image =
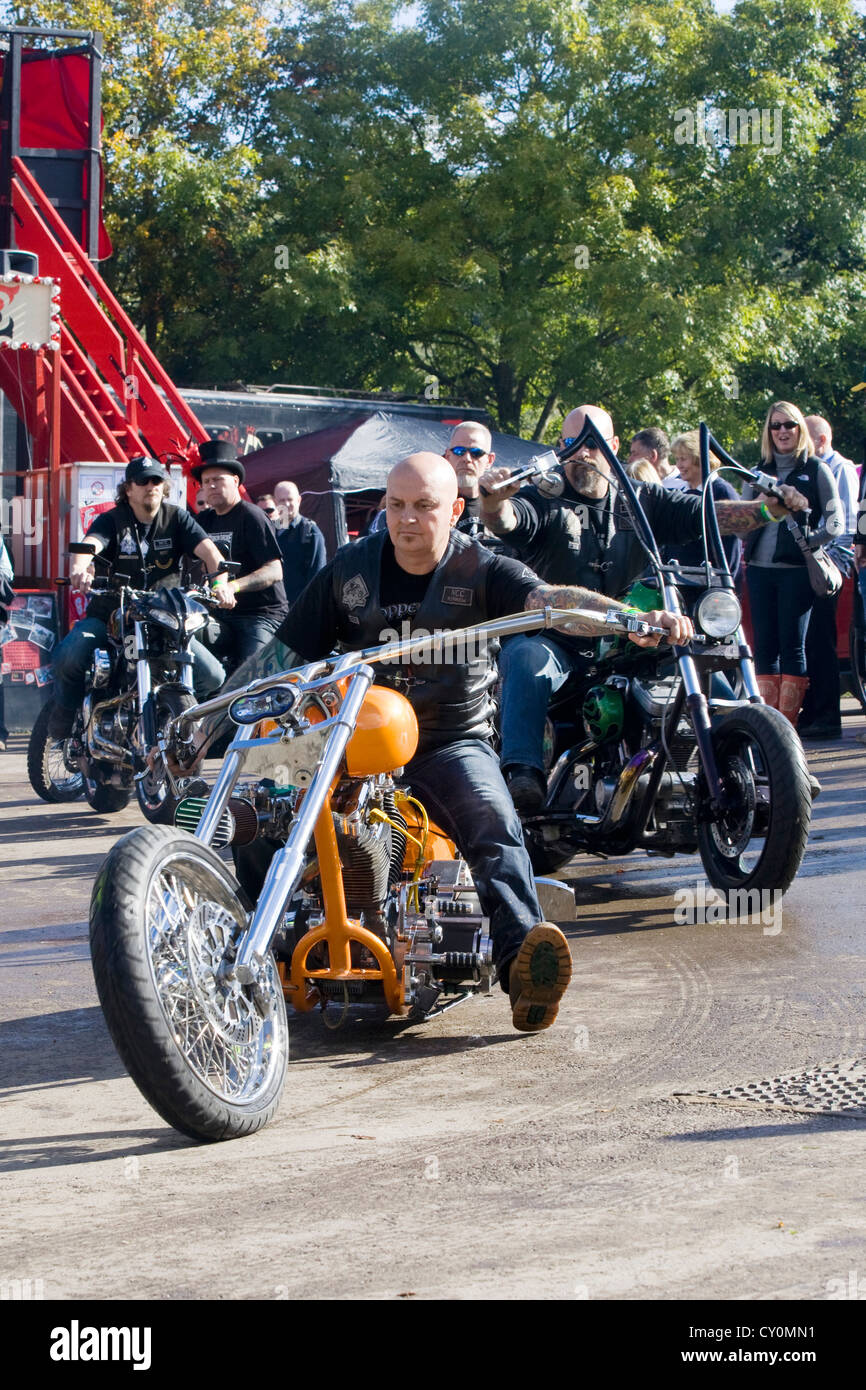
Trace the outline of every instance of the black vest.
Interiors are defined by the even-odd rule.
[[[415,616],[395,624],[382,610],[380,596],[381,556],[388,533],[377,532],[340,549],[333,560],[332,597],[337,616],[338,637],[342,650],[353,650],[407,637],[465,628],[487,620],[487,581],[493,554],[452,530],[448,548],[431,577],[427,591]],[[452,659],[396,666],[376,663],[376,683],[395,687],[407,696],[415,710],[420,732],[419,753],[466,737],[487,739],[492,731],[493,704],[489,692],[496,679],[495,657],[499,644],[491,643],[485,649],[457,650]]]
[[[178,510],[175,505],[163,502],[150,527],[138,522],[129,504],[123,501],[103,516],[114,524],[114,539],[101,552],[113,565],[113,579],[137,589],[152,589],[167,581],[177,584],[179,563],[182,552],[179,546],[179,533],[172,524]],[[117,600],[110,596],[97,595],[89,602],[87,616],[105,619],[117,606]],[[146,548],[142,549],[142,540],[147,536]]]
[[[563,497],[549,498],[532,485],[522,491],[539,515],[541,523],[535,537],[528,544],[515,546],[515,553],[548,584],[578,586],[610,596],[619,595],[644,567],[645,560],[623,507],[615,504],[613,493],[609,488],[600,516],[590,504],[592,499]]]
[[[823,514],[817,480],[820,461],[814,455],[805,458],[801,455],[792,467],[785,479],[786,484],[794,487],[807,498],[809,503],[808,522],[804,520],[803,512],[794,513],[794,518],[807,538],[821,523]],[[805,560],[783,519],[778,523],[766,523],[775,527],[777,533],[773,559],[774,563],[805,565]],[[747,536],[745,546],[745,558],[747,563],[754,552],[758,537],[765,528],[761,527]]]

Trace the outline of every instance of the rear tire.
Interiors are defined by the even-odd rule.
[[[712,737],[719,777],[734,801],[726,813],[712,822],[702,821],[697,827],[698,846],[709,882],[720,890],[752,889],[785,892],[801,865],[810,826],[812,798],[808,769],[800,740],[786,717],[768,706],[749,705],[725,713],[714,726]],[[701,773],[698,789],[706,796],[706,786]]]
[[[102,783],[92,778],[85,778],[84,783],[84,795],[91,808],[96,812],[102,814],[114,814],[126,808],[132,791],[106,783]]]
[[[84,780],[80,770],[71,768],[66,759],[67,740],[52,739],[48,732],[48,724],[54,708],[54,703],[50,701],[42,706],[31,732],[27,753],[27,770],[31,786],[40,798],[49,803],[56,804],[76,800],[84,794]]]
[[[541,876],[547,875],[555,872],[567,865],[579,852],[574,846],[568,846],[548,845],[542,842],[536,842],[534,836],[527,835],[528,848],[534,873]]]
[[[219,979],[218,964],[247,927],[247,914],[229,869],[215,852],[192,836],[168,827],[142,826],[129,833],[114,846],[98,875],[92,895],[90,922],[91,957],[100,1001],[118,1052],[143,1096],[168,1123],[193,1138],[208,1141],[231,1139],[255,1132],[269,1121],[278,1107],[288,1061],[288,1021],[273,954],[269,954],[263,980],[263,998],[257,1003],[248,987]]]

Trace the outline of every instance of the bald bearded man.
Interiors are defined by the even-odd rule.
[[[615,506],[610,467],[599,448],[586,445],[563,465],[566,484],[561,496],[549,497],[536,487],[507,487],[485,496],[484,487],[508,479],[508,470],[492,468],[482,480],[482,519],[491,531],[506,538],[512,549],[548,582],[583,585],[611,596],[621,594],[646,566],[646,557],[625,516]],[[550,697],[562,688],[569,675],[589,664],[585,646],[558,632],[518,636],[506,643],[501,663],[503,682],[501,709],[502,764],[515,805],[525,816],[539,812],[547,796],[543,748],[545,718]],[[676,547],[701,537],[701,496],[666,489],[659,483],[640,484],[641,504],[658,543]],[[560,450],[575,444],[589,418],[615,455],[619,445],[610,415],[598,407],[586,404],[571,411],[564,420],[558,444]],[[766,524],[759,501],[720,501],[715,505],[721,534],[742,534]],[[807,500],[792,487],[781,489],[789,508],[805,508]],[[784,514],[784,508],[771,501],[768,508],[777,518]]]
[[[337,647],[347,651],[406,637],[462,628],[526,609],[552,607],[589,607],[600,620],[576,620],[575,632],[600,634],[610,602],[581,589],[547,587],[521,562],[496,555],[454,529],[464,509],[453,468],[439,455],[421,452],[399,462],[387,477],[386,528],[341,549],[298,599],[277,635],[305,661],[321,658]],[[414,707],[420,728],[419,750],[405,770],[405,780],[445,832],[454,839],[470,869],[484,912],[489,917],[493,954],[502,987],[510,993],[514,1025],[522,1031],[537,1031],[551,1025],[570,977],[571,961],[567,941],[555,927],[540,921],[541,914],[521,827],[490,742],[493,708],[490,693],[496,675],[492,649],[483,647],[418,665],[376,666],[377,682],[402,689]],[[669,614],[649,615],[681,639],[692,630],[689,622]]]

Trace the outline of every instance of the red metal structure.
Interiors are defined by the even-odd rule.
[[[0,350],[0,385],[32,438],[32,476],[28,481],[29,496],[40,500],[46,515],[48,544],[40,564],[42,581],[58,578],[68,535],[69,465],[100,462],[122,464],[141,453],[182,462],[187,470],[208,435],[99,273],[94,259],[105,242],[99,212],[100,36],[74,30],[10,30],[10,51],[4,65],[2,179],[0,202],[6,246],[37,256],[40,277],[49,277],[59,284],[60,350]],[[50,107],[58,60],[57,50],[25,49],[28,36],[84,40],[77,47],[59,52],[89,66],[88,116],[81,119],[81,151],[23,148],[20,133],[28,114],[21,106],[22,74],[39,73],[36,96]],[[81,227],[90,256],[70,227]],[[70,196],[70,186],[83,196]]]

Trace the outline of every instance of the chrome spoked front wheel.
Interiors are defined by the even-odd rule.
[[[183,878],[181,865],[169,863],[156,874],[147,897],[147,931],[153,984],[176,1043],[192,1072],[221,1100],[242,1105],[268,1087],[270,1075],[283,1050],[279,1022],[286,1017],[274,960],[269,958],[266,988],[271,1008],[264,1018],[252,997],[235,982],[220,980],[220,965],[234,956],[242,930],[234,913]]]
[[[96,881],[91,912],[92,958],[100,998],[114,1041],[136,1084],[157,1111],[175,1127],[201,1140],[226,1139],[248,1134],[266,1124],[275,1111],[285,1079],[288,1056],[288,1023],[274,957],[270,956],[256,990],[226,976],[248,921],[229,870],[212,850],[185,833],[149,825],[132,832],[114,847]]]

